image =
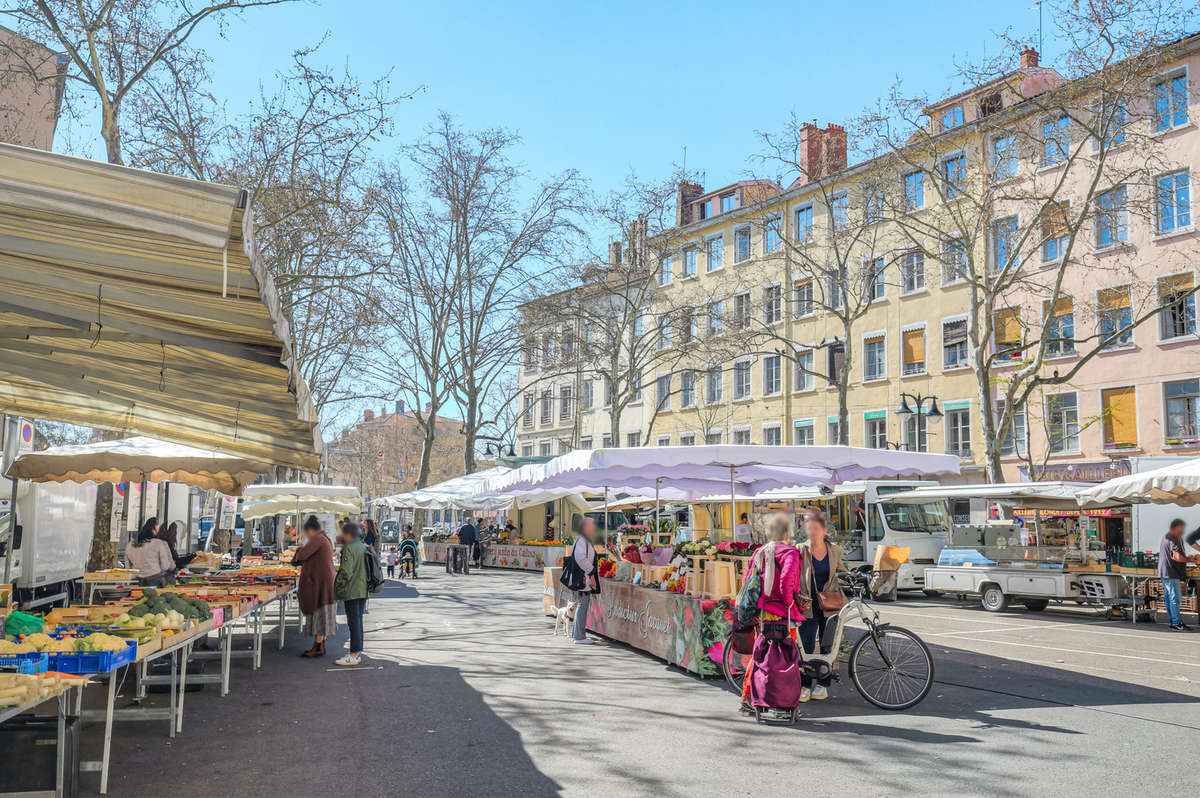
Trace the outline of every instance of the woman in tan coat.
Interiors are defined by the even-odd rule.
[[[829,591],[841,592],[836,574],[846,571],[841,547],[827,539],[827,529],[823,513],[813,512],[805,516],[805,528],[807,540],[797,546],[801,560],[801,572],[799,593],[807,602],[809,609],[798,630],[801,645],[807,654],[829,653],[818,647],[824,636],[828,616],[822,610],[817,593]],[[810,677],[804,675],[800,701],[805,702],[811,699],[822,700],[828,697],[829,677],[823,678],[814,686]]]
[[[300,656],[310,658],[325,656],[325,639],[336,632],[336,600],[334,594],[333,546],[315,516],[309,516],[303,525],[307,541],[296,553],[292,563],[301,567],[298,589],[300,610],[304,618],[303,632],[314,637],[314,645]]]

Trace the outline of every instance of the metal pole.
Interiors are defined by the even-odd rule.
[[[608,539],[609,513],[608,504],[608,486],[604,485],[604,509],[603,513],[604,525],[604,543],[607,551]]]
[[[12,485],[9,509],[9,533],[8,540],[5,550],[5,560],[3,584],[12,584],[11,574],[12,564],[15,558],[13,547],[16,538],[17,512],[16,502],[17,498],[18,481],[15,477],[11,479]],[[17,438],[19,422],[17,417],[5,415],[5,429],[4,450],[6,471],[16,457],[20,443]],[[12,459],[6,456],[11,453]]]
[[[654,527],[653,538],[657,543],[657,536],[660,530],[660,488],[661,476],[655,480],[655,520]]]
[[[730,519],[730,527],[731,537],[734,537],[733,531],[736,524],[735,519],[736,513],[735,490],[735,469],[732,464],[730,467],[730,508],[731,512]]]

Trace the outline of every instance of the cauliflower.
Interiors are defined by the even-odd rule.
[[[39,632],[25,637],[23,642],[31,646],[36,650],[40,651],[53,640],[49,635]]]

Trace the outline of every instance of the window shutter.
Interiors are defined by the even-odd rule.
[[[1018,308],[1006,308],[995,313],[994,320],[995,339],[998,344],[1007,344],[1020,345],[1022,338],[1019,310]]]
[[[1104,412],[1104,435],[1106,444],[1120,446],[1133,446],[1137,444],[1136,399],[1134,386],[1104,389],[1102,393],[1102,404]]]
[[[923,363],[925,359],[924,346],[924,329],[918,329],[916,330],[910,330],[903,333],[903,346],[904,362],[907,364]]]
[[[1044,239],[1057,239],[1068,235],[1070,219],[1070,201],[1048,203],[1042,210],[1041,217],[1042,234]]]
[[[957,320],[944,323],[943,328],[943,341],[944,345],[954,345],[966,342],[967,338],[967,324],[966,320]]]
[[[1059,317],[1073,313],[1073,301],[1071,297],[1060,297],[1054,304],[1051,310],[1049,301],[1044,302],[1044,306],[1049,314],[1055,317]]]
[[[1100,312],[1111,311],[1129,308],[1131,305],[1129,287],[1117,287],[1119,288],[1102,289],[1098,294],[1098,301]]]
[[[1160,299],[1170,297],[1177,294],[1186,292],[1191,290],[1193,286],[1192,274],[1181,274],[1162,278],[1158,282],[1158,286]]]

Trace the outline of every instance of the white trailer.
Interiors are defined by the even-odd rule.
[[[95,483],[33,483],[23,480],[18,482],[15,535],[11,533],[12,514],[7,512],[0,518],[0,574],[4,574],[5,562],[12,544],[13,558],[10,573],[18,604],[27,609],[51,604],[68,603],[73,593],[73,584],[84,577],[92,540],[96,506],[97,487]],[[5,481],[5,490],[12,483]]]
[[[1186,529],[1191,530],[1200,527],[1200,505],[1185,507],[1173,504],[1133,503],[1131,509],[1132,544],[1129,548],[1133,551],[1148,551],[1157,552],[1163,537],[1167,531],[1172,520],[1179,518],[1185,521]],[[1173,456],[1138,456],[1130,458],[1132,473],[1139,473],[1156,469],[1196,458]]]

